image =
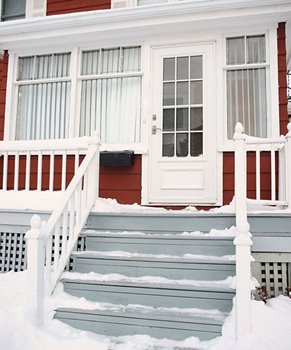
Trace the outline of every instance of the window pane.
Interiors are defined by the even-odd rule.
[[[18,63],[18,79],[19,81],[24,80],[29,80],[33,79],[33,75],[34,57],[32,56],[28,57],[23,57],[19,58]]]
[[[119,65],[120,49],[118,48],[114,49],[102,49],[101,52],[101,58],[102,66],[101,73],[115,73],[119,72]]]
[[[203,86],[202,81],[192,81],[190,87],[191,87],[190,96],[190,104],[202,104],[203,102],[202,98],[203,96]]]
[[[44,55],[40,56],[36,56],[35,61],[35,71],[34,78],[37,79],[49,78],[51,75],[51,69],[52,55]]]
[[[188,133],[179,133],[177,134],[176,135],[176,155],[179,157],[187,157],[188,153]]]
[[[176,130],[179,131],[188,131],[188,108],[178,108],[177,111],[176,126]]]
[[[265,41],[265,37],[264,35],[261,35],[257,36],[248,36],[247,39],[247,63],[262,63],[266,62],[266,54]]]
[[[174,126],[175,114],[175,110],[173,109],[164,109],[163,112],[163,131],[174,131]]]
[[[189,79],[189,57],[178,57],[177,60],[177,80],[184,80]]]
[[[191,108],[190,113],[190,130],[193,131],[202,130],[203,128],[203,109],[202,107],[198,107],[196,108]]]
[[[99,54],[99,50],[96,50],[92,51],[87,51],[82,53],[82,61],[81,74],[83,75],[94,74],[98,74]]]
[[[227,38],[226,42],[227,52],[227,64],[240,64],[245,63],[245,52],[244,37],[237,37],[235,38]]]
[[[266,89],[266,68],[259,68],[257,69],[247,69],[231,71],[227,71],[227,104],[228,126],[228,137],[230,140],[233,136],[235,124],[239,121],[243,124],[246,133],[252,136],[263,137],[267,137],[267,112]]]
[[[140,47],[131,47],[129,48],[123,48],[122,51],[123,61],[123,65],[122,72],[136,72],[140,71],[141,67],[141,51]]]
[[[69,53],[62,53],[58,54],[54,54],[53,56],[53,60],[52,77],[68,77],[70,74],[70,62],[71,54]]]
[[[164,83],[163,86],[163,105],[165,106],[170,105],[174,105],[175,103],[175,83]]]
[[[190,78],[193,79],[202,79],[202,71],[203,73],[202,64],[202,56],[192,56],[190,60]]]
[[[17,19],[24,18],[25,16],[26,0],[2,0],[2,16],[1,20],[4,21],[12,20]]]
[[[54,83],[34,84],[19,86],[18,99],[18,107],[16,125],[16,139],[27,140],[49,139],[58,138],[66,138],[68,130],[69,103],[70,87],[70,82],[58,82]]]
[[[163,139],[162,152],[162,156],[167,157],[173,157],[174,155],[174,134],[172,133],[170,134],[163,134]]]
[[[141,77],[127,77],[125,78],[95,79],[82,81],[80,127],[80,136],[87,136],[91,135],[93,131],[98,130],[100,134],[101,141],[111,143],[134,143],[140,141],[140,123]]]
[[[201,133],[191,133],[190,136],[190,155],[196,157],[194,156],[199,156],[203,154],[203,134]]]
[[[177,89],[176,104],[179,105],[187,105],[188,103],[188,94],[189,96],[188,90],[188,86],[189,86],[188,82],[178,82],[177,85]]]
[[[163,79],[164,81],[169,80],[174,80],[175,78],[175,58],[164,58],[163,63]]]

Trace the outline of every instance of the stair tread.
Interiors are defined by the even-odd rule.
[[[117,280],[110,280],[94,279],[90,278],[90,279],[74,277],[74,276],[70,277],[66,274],[61,280],[61,282],[67,283],[84,284],[96,285],[111,286],[118,286],[123,287],[142,288],[166,290],[172,289],[170,290],[196,291],[211,292],[234,293],[236,290],[228,286],[221,286],[216,284],[209,281],[209,285],[202,285],[188,284],[181,284],[175,283],[175,279],[171,282],[165,283],[150,282],[131,280],[128,278],[125,280],[115,281]]]
[[[203,316],[199,313],[188,314],[182,311],[176,310],[177,311],[156,309],[150,308],[129,308],[118,306],[112,305],[112,309],[102,309],[98,308],[92,309],[87,309],[71,307],[58,307],[56,311],[64,313],[74,313],[86,315],[92,315],[113,316],[118,318],[129,319],[152,320],[169,322],[197,324],[222,325],[227,315],[222,315],[219,317],[209,316],[205,315]]]
[[[184,256],[160,255],[150,254],[145,254],[122,252],[84,251],[75,251],[70,255],[78,257],[92,259],[118,260],[131,261],[146,261],[153,262],[158,261],[163,262],[192,263],[215,264],[221,264],[234,265],[235,263],[233,256],[228,256],[222,257],[218,256],[198,255],[185,254]]]

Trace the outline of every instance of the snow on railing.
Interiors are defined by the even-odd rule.
[[[247,205],[250,200],[247,197],[247,155],[248,151],[255,152],[256,184],[255,194],[257,199],[251,201],[252,204],[288,206],[290,209],[291,197],[291,123],[288,124],[288,134],[284,137],[276,139],[265,139],[253,137],[244,134],[244,129],[241,123],[237,123],[235,129],[234,137],[235,153],[235,192],[236,214],[236,225],[238,233],[234,241],[236,248],[236,291],[237,321],[236,325],[237,329],[237,338],[243,336],[251,331],[251,249],[252,241],[250,232],[250,228],[247,217]],[[261,178],[263,175],[261,169],[261,152],[270,152],[271,196],[270,200],[261,199]],[[278,169],[276,171],[276,153],[278,153],[279,163]]]
[[[45,190],[53,191],[55,189],[57,180],[57,172],[61,172],[60,183],[58,187],[63,191],[66,189],[66,185],[71,172],[75,174],[80,162],[80,156],[84,155],[88,148],[88,137],[78,138],[79,139],[45,140],[13,141],[0,141],[0,159],[3,165],[2,183],[0,185],[0,189],[5,190],[12,190],[17,191],[21,189],[28,191],[34,189],[38,191]],[[71,164],[73,160],[74,164]]]
[[[44,280],[47,284],[47,292],[52,293],[63,271],[69,260],[70,255],[78,239],[80,233],[94,204],[98,194],[99,170],[99,142],[95,138],[90,138],[88,143],[86,155],[69,185],[65,191],[63,197],[51,215],[47,223],[41,225],[41,219],[35,214],[31,220],[31,230],[27,234],[28,280],[29,286],[28,291],[29,295],[28,300],[34,314],[34,319],[37,324],[41,324],[43,320],[44,286]]]

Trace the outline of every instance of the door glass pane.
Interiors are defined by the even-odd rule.
[[[193,104],[202,104],[203,101],[202,100],[203,91],[202,87],[202,81],[192,81],[190,87],[190,103]]]
[[[202,56],[192,56],[190,60],[190,78],[193,79],[202,79],[202,71],[203,73],[202,66]]]
[[[175,78],[175,58],[164,58],[163,71],[163,79],[164,81],[169,80],[174,80]]]
[[[196,157],[202,154],[203,152],[203,134],[201,133],[191,133],[190,136],[190,155],[194,157]]]
[[[170,105],[174,105],[175,103],[175,83],[164,83],[163,88],[163,105],[165,106]]]
[[[163,134],[162,154],[165,157],[173,157],[174,155],[174,134],[172,133]]]
[[[189,57],[178,57],[177,60],[177,80],[185,80],[189,78]]]
[[[178,133],[176,136],[176,153],[177,157],[186,157],[188,154],[188,133]]]
[[[197,107],[195,108],[191,108],[190,113],[190,130],[193,131],[202,130],[203,126],[203,108],[201,107]]]
[[[179,131],[188,131],[188,108],[178,108],[177,111],[176,126],[176,130]]]
[[[245,50],[244,37],[236,37],[234,38],[227,38],[226,44],[227,46],[227,64],[243,64],[245,60]]]
[[[163,114],[163,131],[174,131],[174,126],[175,114],[175,110],[173,109],[164,109]]]
[[[179,105],[187,105],[188,103],[188,82],[178,82],[177,85],[177,89],[176,104]]]

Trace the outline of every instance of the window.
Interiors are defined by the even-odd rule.
[[[82,52],[81,85],[80,127],[79,132],[80,136],[89,135],[95,130],[99,130],[101,141],[107,143],[135,143],[140,141],[140,124],[141,102],[141,54],[140,47],[119,47],[121,48],[104,49]]]
[[[1,5],[1,21],[6,21],[24,18],[25,17],[26,1],[27,0],[2,0]]]
[[[16,127],[15,138],[24,140],[28,139],[32,140],[41,139],[66,138],[68,134],[70,90],[71,83],[69,78],[70,64],[70,53],[59,53],[57,54],[42,55],[23,57],[19,58],[18,65],[18,75],[16,85],[18,88],[18,104],[16,120]]]
[[[226,40],[226,72],[227,94],[227,110],[228,138],[232,139],[236,122],[241,122],[244,126],[246,133],[253,136],[262,137],[267,137],[267,104],[266,81],[266,69],[267,65],[266,58],[266,54],[265,35],[252,35],[248,36],[243,36],[228,38]]]

